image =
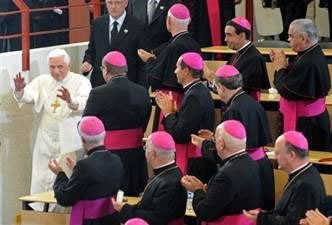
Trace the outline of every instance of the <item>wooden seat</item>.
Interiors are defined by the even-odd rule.
[[[280,48],[289,48],[289,43],[284,41],[270,40],[265,40],[260,42],[256,42],[253,44],[257,47],[263,47]]]
[[[274,173],[275,189],[275,202],[276,204],[279,200],[283,192],[283,189],[286,184],[288,180],[288,175],[283,171],[278,169],[274,169]]]
[[[327,196],[328,195],[332,195],[332,174],[321,174],[322,180],[323,180]]]
[[[224,61],[210,60],[205,60],[204,62],[210,70],[214,71],[214,72],[220,67],[226,64],[227,62],[228,61]]]

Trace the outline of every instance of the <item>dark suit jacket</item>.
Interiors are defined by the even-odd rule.
[[[105,83],[100,68],[103,57],[110,51],[119,51],[125,55],[128,65],[128,73],[127,75],[130,80],[136,83],[145,84],[145,70],[144,65],[137,54],[137,50],[142,48],[146,50],[147,42],[145,36],[145,25],[135,18],[127,14],[126,17],[116,38],[110,45],[109,40],[109,24],[110,20],[109,15],[104,15],[94,20],[92,24],[89,44],[85,54],[83,62],[87,61],[94,67],[91,78],[91,83],[93,87],[99,86]]]
[[[166,23],[167,15],[168,11],[171,6],[180,0],[160,0],[160,1],[155,12],[152,20],[150,24],[148,24],[147,10],[147,6],[148,0],[129,0],[128,9],[128,14],[132,15],[141,21],[148,26],[147,35],[149,37],[151,50],[152,49],[156,48],[163,43],[168,41],[171,37],[171,34],[167,30]]]

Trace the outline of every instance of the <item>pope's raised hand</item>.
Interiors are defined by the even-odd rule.
[[[57,90],[61,93],[56,96],[58,97],[70,104],[71,102],[71,98],[70,93],[67,88],[66,88],[62,86],[60,89]]]
[[[14,79],[15,89],[15,91],[19,92],[19,91],[23,90],[26,85],[24,78],[25,77],[22,77],[21,73],[18,73]]]

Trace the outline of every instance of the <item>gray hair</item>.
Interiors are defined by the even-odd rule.
[[[227,150],[228,149],[232,151],[243,149],[247,148],[246,147],[246,142],[247,138],[239,139],[232,136],[227,133],[224,129],[224,124],[222,123],[218,125],[216,129],[216,139],[223,139],[224,143],[225,141],[225,146],[227,146]]]
[[[319,38],[316,26],[315,25],[310,19],[295,19],[291,24],[291,26],[295,27],[295,32],[297,35],[306,36],[307,36],[312,46],[313,45],[319,42]]]
[[[243,80],[242,75],[243,74],[238,74],[238,75],[230,77],[217,77],[215,78],[215,82],[222,85],[228,89],[233,90],[238,89],[236,88],[242,87]]]
[[[172,20],[172,22],[179,26],[183,28],[188,28],[189,24],[191,20],[190,18],[186,19],[179,19],[174,16],[170,11],[169,9],[168,13],[168,17]]]
[[[64,62],[68,65],[69,65],[71,60],[70,57],[66,51],[62,49],[56,49],[52,50],[48,55],[47,57],[47,61],[49,64],[49,59],[52,58],[60,57],[64,57]]]
[[[104,132],[98,135],[94,136],[88,136],[79,131],[80,136],[87,142],[91,144],[99,144],[99,143],[103,144],[104,142],[104,140],[106,133]]]
[[[303,160],[304,159],[306,159],[309,155],[309,151],[306,149],[301,149],[297,147],[286,141],[285,143],[285,147],[286,151],[290,152],[294,152],[299,158]]]
[[[163,149],[157,147],[153,145],[152,141],[151,140],[151,136],[149,136],[147,142],[149,148],[147,148],[147,151],[151,150],[150,149],[155,151],[158,157],[168,160],[174,160],[175,156],[175,149],[172,151],[168,150],[166,151]]]
[[[117,75],[126,75],[128,71],[128,66],[126,65],[122,67],[116,66],[111,64],[104,60],[103,59],[102,65],[103,63],[103,67],[104,65],[108,74],[109,72],[112,76]]]

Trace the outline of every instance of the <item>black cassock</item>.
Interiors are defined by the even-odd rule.
[[[184,88],[185,94],[178,112],[167,116],[162,122],[166,131],[171,134],[177,144],[191,144],[191,134],[197,134],[200,129],[214,130],[214,104],[210,92],[201,81],[197,81]],[[188,159],[188,173],[194,175],[206,183],[215,172],[216,168],[214,164],[207,160],[202,158],[193,158]],[[181,155],[177,154],[177,158]]]
[[[305,218],[305,214],[307,210],[316,209],[322,210],[326,193],[325,192],[324,185],[319,173],[318,173],[317,169],[310,164],[308,164],[303,168],[289,175],[288,183],[284,189],[284,191],[275,209],[270,211],[259,214],[257,222],[257,225],[278,225],[299,224],[300,219]]]
[[[150,117],[151,109],[151,104],[148,92],[145,88],[128,80],[126,76],[116,76],[106,84],[98,87],[91,90],[83,116],[94,115],[103,121],[106,131],[118,131],[137,128],[141,128],[144,132],[147,126]],[[116,154],[119,155],[123,163],[125,170],[125,175],[121,187],[126,195],[136,196],[143,191],[147,178],[146,160],[143,148],[141,146],[137,148],[123,149],[112,151]],[[128,137],[121,137],[124,143]]]
[[[331,86],[330,78],[327,61],[319,45],[315,45],[305,51],[299,52],[297,56],[287,69],[280,69],[275,75],[274,83],[276,88],[281,96],[289,101],[308,100],[315,100],[327,96]],[[329,116],[327,110],[324,112],[316,116],[308,117],[299,117],[297,123],[296,130],[302,132],[309,142],[309,149],[316,150],[326,151],[329,145],[330,127]]]
[[[190,33],[186,32],[182,32],[174,36],[169,42],[165,43],[154,50],[154,55],[155,53],[158,59],[151,59],[147,61],[146,66],[146,70],[148,79],[148,83],[152,86],[152,90],[160,89],[164,89],[178,92],[182,92],[182,85],[178,84],[176,75],[174,71],[175,71],[177,61],[182,54],[188,52],[195,52],[200,53],[200,49],[199,45],[192,37]]]
[[[249,95],[251,91],[256,91],[262,89],[269,89],[270,85],[266,67],[266,62],[264,58],[261,54],[253,44],[249,44],[249,45],[242,49],[237,53],[233,55],[229,62],[227,63],[236,67],[242,75],[243,79],[243,88]]]
[[[150,225],[167,225],[172,220],[181,218],[185,215],[187,193],[180,183],[182,173],[175,163],[154,170],[154,175],[146,187],[141,200],[137,205],[131,205],[125,204],[119,214],[120,220],[123,224],[128,220],[134,217],[143,218]]]
[[[227,108],[222,117],[222,122],[228,120],[238,120],[244,125],[247,135],[247,149],[251,149],[265,146],[272,141],[271,135],[266,113],[260,104],[242,90],[240,90],[228,101]],[[274,188],[274,178],[273,169],[269,160],[266,156],[256,161],[258,163],[262,186],[261,190],[262,204],[262,209],[270,209],[274,208],[274,199],[275,195]],[[202,152],[205,157],[218,159],[219,158],[216,154],[215,148],[215,143],[211,141],[203,141]]]
[[[106,150],[104,146],[99,146],[88,151],[88,157],[77,162],[76,166],[74,167],[72,175],[69,180],[64,172],[60,172],[57,176],[53,187],[57,203],[66,207],[74,205],[80,201],[89,200],[96,200],[105,198],[109,198],[116,195],[121,184],[121,180],[124,174],[123,167],[120,158],[112,153]],[[96,219],[86,219],[83,221],[83,225],[119,225],[118,213],[114,213],[111,215]]]
[[[232,156],[224,160],[216,175],[209,181],[207,193],[202,190],[194,191],[193,206],[194,210],[199,220],[206,221],[213,221],[219,219],[220,217],[235,214],[241,214],[243,210],[255,209],[261,207],[260,194],[261,183],[260,182],[258,165],[249,156],[245,151],[243,151]]]

